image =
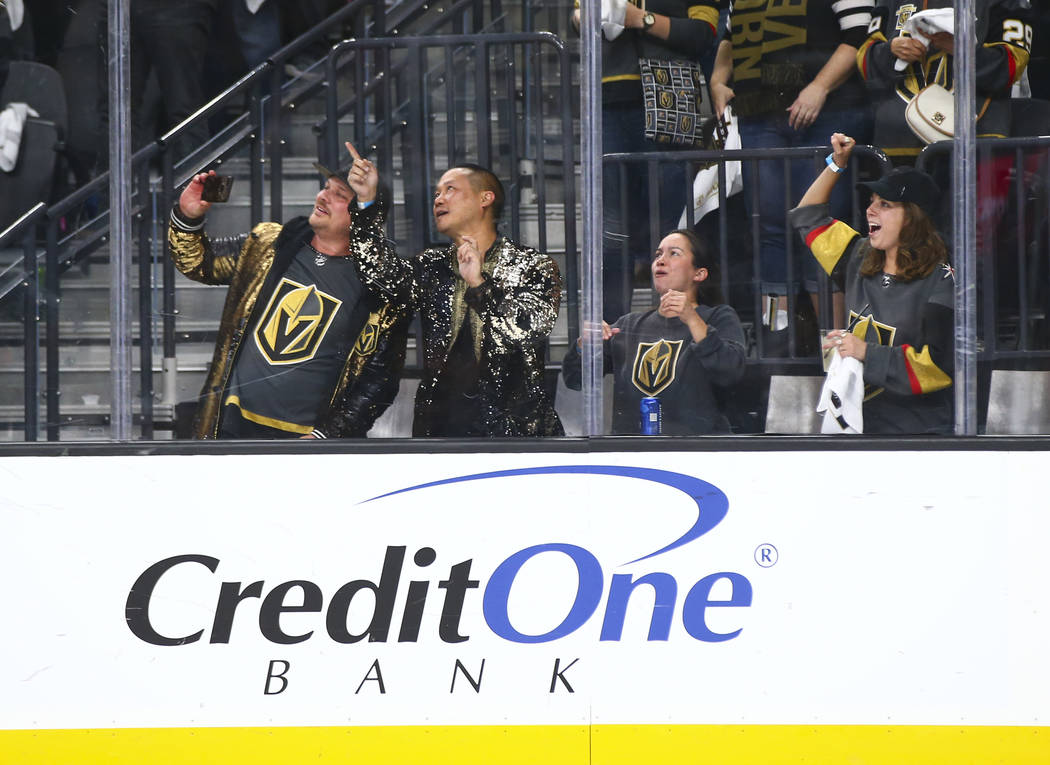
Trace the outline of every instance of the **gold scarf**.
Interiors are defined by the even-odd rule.
[[[459,273],[459,267],[456,247],[454,245],[451,249],[451,266],[455,275],[455,288],[452,303],[452,321],[450,341],[446,353],[454,346],[465,317],[469,314],[475,358],[480,362],[482,346],[482,318],[476,311],[470,310],[465,300],[465,294],[468,286]],[[484,255],[481,269],[484,276],[491,280],[495,265],[497,246],[503,242],[502,237],[498,237],[494,243]]]

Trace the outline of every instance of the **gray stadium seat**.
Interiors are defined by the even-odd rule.
[[[825,378],[821,376],[795,376],[773,375],[770,379],[770,384],[765,429],[766,434],[817,434],[821,432],[822,416],[817,414],[815,410]]]
[[[368,438],[384,438],[411,437],[412,433],[413,410],[416,391],[420,381],[416,379],[401,378],[399,386],[399,392],[391,406],[376,421],[368,434]]]
[[[583,392],[567,388],[561,374],[559,373],[554,403],[555,407],[564,427],[566,436],[583,436]],[[613,380],[612,375],[604,375],[603,380],[603,426],[606,433],[610,432],[612,420]]]
[[[29,117],[24,125],[17,164],[11,173],[0,172],[0,231],[7,227],[38,202],[49,202],[52,191],[68,118],[64,91],[60,75],[52,68],[40,63],[29,61],[12,61],[4,90],[0,97],[0,108],[10,102],[25,102],[39,113],[39,118]]]
[[[986,428],[986,433],[990,435],[1017,435],[1050,434],[1050,371],[997,370],[992,370]]]

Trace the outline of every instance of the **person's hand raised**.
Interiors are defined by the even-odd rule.
[[[212,204],[202,200],[205,179],[216,174],[214,170],[194,175],[181,193],[179,199],[179,207],[182,214],[189,218],[199,218],[205,215]]]
[[[834,161],[839,167],[844,168],[848,167],[851,155],[856,145],[856,141],[852,138],[841,133],[834,133],[831,137],[832,156]]]
[[[362,158],[351,142],[347,141],[345,145],[353,160],[347,176],[347,182],[356,195],[359,202],[364,203],[372,202],[376,198],[379,179],[378,172],[374,164],[369,160]]]
[[[475,239],[469,236],[463,236],[462,240],[457,249],[457,256],[461,278],[471,287],[476,287],[483,283],[482,272],[482,266],[483,256]]]
[[[661,296],[658,311],[660,315],[666,318],[671,318],[676,317],[685,322],[690,313],[695,313],[695,305],[690,303],[686,294],[680,291],[669,289]]]

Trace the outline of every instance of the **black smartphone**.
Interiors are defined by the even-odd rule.
[[[204,201],[212,203],[216,202],[223,203],[228,201],[231,191],[233,183],[233,177],[225,175],[210,175],[205,178],[201,199]]]

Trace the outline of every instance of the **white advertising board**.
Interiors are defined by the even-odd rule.
[[[3,575],[8,585],[0,678],[0,725],[5,730],[409,726],[1000,726],[1039,730],[1050,717],[1050,613],[1045,605],[1050,566],[1042,547],[1050,536],[1050,515],[1033,482],[1047,463],[1040,452],[737,453],[313,455],[15,458],[2,460]]]

